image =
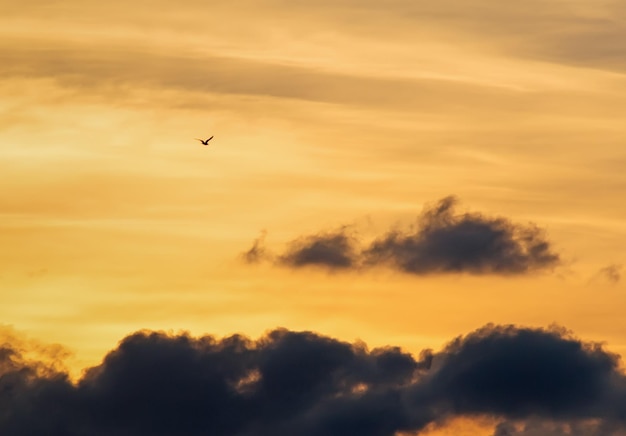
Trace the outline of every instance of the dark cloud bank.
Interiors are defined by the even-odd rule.
[[[463,337],[456,338],[437,354],[427,349],[417,358],[395,347],[369,349],[362,343],[351,344],[313,333],[275,330],[255,341],[239,335],[220,339],[212,337],[173,336],[155,332],[142,332],[129,335],[97,366],[88,370],[78,382],[71,383],[66,374],[37,363],[24,361],[9,342],[0,347],[0,432],[3,436],[50,435],[142,436],[146,435],[285,436],[391,436],[403,432],[423,433],[430,425],[441,424],[454,417],[489,417],[495,420],[494,436],[544,434],[615,435],[626,428],[626,378],[618,367],[618,357],[605,351],[600,345],[582,342],[563,330],[488,325]],[[533,428],[544,429],[535,434]]]
[[[457,201],[454,197],[447,197],[423,211],[414,228],[406,230],[392,230],[362,248],[362,242],[346,227],[334,232],[322,233],[298,239],[290,243],[287,251],[274,258],[277,263],[291,267],[318,266],[334,270],[370,268],[377,265],[386,265],[406,273],[421,275],[439,273],[504,274],[521,274],[555,268],[560,262],[559,255],[553,251],[542,230],[533,225],[516,224],[503,217],[488,217],[478,213],[456,213],[455,208]],[[253,246],[245,255],[247,262],[257,262],[268,254],[262,250],[262,241],[256,240]]]

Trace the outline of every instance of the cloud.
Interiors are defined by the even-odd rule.
[[[47,344],[37,340],[27,337],[14,329],[10,326],[0,325],[0,375],[9,368],[26,368],[34,374],[54,374],[66,371],[66,367],[65,363],[72,357],[72,353],[67,349],[59,344]]]
[[[9,343],[0,348],[0,433],[7,436],[36,434],[59,435],[191,435],[258,436],[264,435],[345,436],[391,436],[401,431],[421,432],[428,424],[456,417],[487,416],[502,420],[494,432],[497,436],[531,434],[519,432],[513,423],[537,420],[581,428],[589,419],[615,430],[626,430],[626,380],[618,368],[618,357],[605,351],[600,345],[582,342],[561,328],[537,329],[489,325],[454,340],[438,353],[426,350],[417,358],[393,346],[369,350],[363,343],[349,343],[310,332],[275,330],[256,340],[237,335],[220,339],[210,336],[196,337],[145,331],[129,335],[96,366],[88,370],[75,384],[62,372],[38,373],[17,358]]]
[[[486,413],[513,418],[532,416],[560,419],[592,418],[604,413],[601,409],[609,407],[611,402],[624,395],[623,377],[617,373],[618,357],[605,351],[597,344],[586,344],[577,340],[565,331],[555,328],[546,330],[522,329],[511,326],[493,326],[489,325],[465,337],[452,341],[441,354],[443,360],[427,384],[432,386],[432,391],[456,413]]]
[[[619,426],[604,422],[599,422],[595,420],[567,423],[561,423],[549,421],[533,419],[526,422],[517,423],[509,421],[502,422],[497,425],[492,436],[595,436],[622,435],[626,434],[624,430],[620,430]]]
[[[346,0],[332,2],[296,3],[283,0],[241,1],[236,7],[224,2],[209,5],[195,1],[186,1],[183,6],[157,0],[154,11],[135,10],[118,1],[109,2],[106,7],[69,0],[64,2],[65,7],[55,11],[42,6],[26,10],[15,6],[3,7],[4,14],[18,22],[28,17],[35,29],[39,21],[49,25],[59,23],[47,33],[41,33],[41,40],[48,40],[68,32],[68,39],[77,38],[70,29],[88,25],[94,30],[89,35],[92,41],[100,35],[110,36],[110,24],[116,24],[121,29],[136,29],[149,25],[154,30],[166,30],[165,36],[153,31],[150,36],[164,47],[170,47],[175,39],[172,35],[183,34],[193,27],[199,39],[228,40],[259,51],[276,42],[266,30],[270,26],[276,29],[285,40],[300,38],[305,41],[312,36],[331,35],[336,43],[341,37],[359,40],[376,50],[371,38],[375,31],[382,31],[390,45],[415,47],[417,42],[436,40],[458,45],[477,40],[499,48],[510,55],[560,63],[623,71],[626,66],[622,54],[625,48],[624,1],[597,0],[591,8],[580,2],[551,0],[531,0],[519,5],[490,0],[474,0],[462,3],[452,0],[434,2],[426,0],[395,0],[385,2]],[[137,44],[150,42],[127,30],[127,38]],[[211,29],[202,26],[207,16],[213,17]],[[188,39],[183,39],[181,45],[190,46]],[[99,17],[96,22],[87,17]],[[247,30],[234,32],[233,28]]]
[[[477,274],[493,273],[498,274],[520,274],[556,266],[559,262],[559,256],[552,251],[549,243],[537,227],[515,224],[504,218],[490,218],[478,213],[456,214],[454,208],[458,201],[453,197],[446,197],[433,206],[425,209],[414,232],[393,231],[373,242],[363,253],[365,261],[371,264],[388,263],[405,272],[416,274],[424,274],[440,272],[467,272]]]
[[[621,280],[622,268],[624,267],[620,264],[612,264],[605,267],[601,268],[598,272],[593,278],[602,278],[612,284],[618,284]]]
[[[534,225],[516,224],[503,217],[488,217],[478,213],[456,213],[455,208],[457,201],[454,197],[445,197],[435,204],[425,208],[413,228],[405,230],[392,230],[365,245],[345,227],[335,231],[302,237],[290,243],[286,252],[278,256],[278,263],[295,268],[316,265],[332,270],[364,269],[382,265],[389,266],[402,272],[417,275],[453,273],[488,274],[524,274],[553,268],[560,264],[560,259],[541,229]],[[256,240],[251,252],[257,249]]]
[[[126,337],[117,348],[108,354],[101,365],[90,369],[75,386],[60,374],[36,378],[26,366],[3,364],[12,361],[10,348],[3,348],[0,381],[0,402],[3,412],[0,416],[0,432],[4,435],[42,434],[55,435],[94,434],[109,435],[203,435],[324,434],[321,427],[311,433],[308,422],[324,427],[333,425],[330,405],[335,403],[353,407],[353,399],[367,394],[357,393],[360,387],[393,389],[409,382],[416,372],[428,366],[396,348],[367,350],[364,346],[350,344],[311,333],[276,330],[255,342],[241,336],[234,336],[220,340],[210,337],[193,338],[186,335],[172,336],[154,332],[139,333]],[[334,418],[344,420],[350,416],[342,415]]]
[[[292,267],[315,266],[323,266],[332,269],[345,269],[357,267],[358,257],[356,245],[357,242],[355,237],[348,233],[347,226],[337,231],[320,234],[301,238],[291,242],[286,252],[279,257],[279,262]]]
[[[246,251],[242,254],[243,259],[246,263],[253,264],[261,262],[267,255],[265,247],[265,240],[267,233],[264,229],[261,234],[258,238],[254,240],[251,248]]]
[[[306,65],[288,64],[228,55],[207,55],[199,57],[182,49],[176,53],[163,54],[122,47],[111,48],[107,41],[87,48],[71,44],[60,44],[37,49],[29,48],[16,48],[0,43],[0,54],[9,62],[0,64],[0,79],[24,78],[37,79],[52,79],[64,88],[84,90],[110,98],[113,91],[152,89],[190,92],[199,95],[220,95],[270,97],[311,102],[353,105],[364,107],[383,107],[401,110],[427,109],[431,111],[456,111],[465,113],[470,107],[475,111],[488,109],[488,105],[509,106],[526,96],[510,89],[506,89],[483,82],[474,83],[438,78],[379,77],[347,71],[335,71]]]

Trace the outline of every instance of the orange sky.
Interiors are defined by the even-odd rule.
[[[0,284],[0,322],[30,337],[63,345],[73,352],[76,369],[95,363],[127,333],[142,328],[222,334],[240,332],[256,336],[271,328],[309,329],[344,339],[361,339],[372,345],[397,344],[415,352],[429,346],[437,348],[455,336],[492,322],[544,327],[557,322],[585,339],[606,341],[610,349],[626,353],[625,286],[598,271],[613,264],[618,272],[626,239],[626,147],[625,7],[622,1],[555,0],[512,3],[493,0],[292,2],[283,0],[110,2],[32,0],[28,6],[0,0]],[[541,226],[564,262],[557,270],[513,276],[441,274],[418,276],[386,269],[330,273],[313,269],[294,270],[269,264],[247,265],[239,257],[265,229],[267,247],[279,251],[295,238],[352,224],[367,238],[414,221],[424,206],[451,194],[459,197],[459,209]],[[193,139],[216,135],[208,148]]]

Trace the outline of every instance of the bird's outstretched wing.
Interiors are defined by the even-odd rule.
[[[208,143],[213,137],[212,135],[211,137],[205,140],[197,138],[194,138],[197,140],[201,142],[202,144],[207,145],[208,145]]]

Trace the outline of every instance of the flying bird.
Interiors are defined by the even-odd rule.
[[[208,138],[209,139],[203,140],[198,138],[194,138],[200,141],[203,145],[207,146],[209,141],[214,137],[212,136]]]

